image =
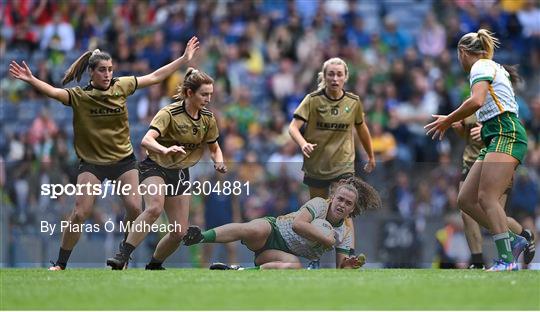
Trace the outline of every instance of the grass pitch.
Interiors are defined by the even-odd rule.
[[[44,269],[1,269],[0,274],[0,309],[5,310],[186,310],[378,310],[410,309],[423,310],[540,310],[540,271],[527,271],[495,273],[466,270],[398,270],[394,269],[374,270],[338,270],[248,271],[212,271],[204,269],[171,269],[164,271],[145,271],[137,268],[124,271],[111,271],[103,269],[70,269],[59,272],[49,272]]]

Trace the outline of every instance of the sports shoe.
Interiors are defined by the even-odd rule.
[[[126,270],[128,269],[129,265],[129,261],[133,260],[132,259],[131,255],[125,263],[123,269]],[[123,245],[125,242],[125,240],[124,240],[120,242],[119,246],[119,250],[122,250],[123,246]]]
[[[164,268],[161,264],[157,265],[148,264],[145,266],[145,270],[166,270],[166,268]]]
[[[531,263],[535,256],[535,240],[534,233],[527,229],[525,231],[529,233],[530,240],[528,240],[528,243],[524,251],[524,255],[523,258],[525,264],[527,265]]]
[[[200,243],[204,238],[201,229],[197,226],[189,226],[185,236],[183,237],[183,241],[186,246],[189,246]]]
[[[475,263],[471,264],[468,268],[469,269],[478,269],[485,270],[485,266],[482,264],[473,264]]]
[[[320,268],[320,260],[318,259],[316,260],[314,260],[309,263],[307,267],[308,270],[315,270]]]
[[[527,248],[528,244],[528,242],[524,237],[517,235],[515,240],[511,244],[512,253],[513,255],[514,261],[518,261],[518,259],[521,253]]]
[[[486,271],[492,272],[509,271],[518,271],[519,267],[517,263],[515,262],[511,262],[509,263],[504,261],[500,259],[496,259],[495,261],[494,259],[494,265]]]
[[[217,262],[215,263],[214,263],[208,268],[211,270],[243,270],[246,269],[238,265],[228,265],[223,263]]]
[[[107,259],[106,264],[112,268],[112,270],[122,270],[126,267],[126,263],[127,263],[129,259],[121,253],[117,253],[115,256]]]
[[[66,269],[66,268],[62,266],[57,264],[57,263],[51,261],[49,262],[53,265],[47,269],[49,270],[47,271],[61,271]]]

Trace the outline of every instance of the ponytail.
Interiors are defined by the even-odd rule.
[[[92,69],[95,69],[96,65],[102,60],[111,60],[111,56],[105,52],[101,52],[98,48],[93,51],[87,51],[82,55],[69,67],[64,76],[62,80],[62,85],[65,85],[75,79],[78,83],[81,79],[82,75],[85,71],[88,66]]]
[[[492,59],[494,54],[494,50],[499,46],[499,40],[493,36],[493,33],[489,31],[484,29],[480,29],[477,33],[472,32],[464,35],[458,42],[458,48],[462,48],[466,52],[474,54],[483,54],[484,57],[488,59]]]
[[[516,83],[522,81],[522,77],[519,75],[518,70],[519,65],[515,64],[516,65],[502,65],[507,72],[508,72],[510,76],[510,80],[512,83]]]
[[[194,68],[189,67],[186,72],[183,82],[179,85],[177,90],[177,94],[173,96],[173,98],[179,100],[187,98],[187,91],[191,89],[194,93],[199,89],[202,84],[213,84],[213,79],[207,74]]]
[[[499,41],[495,36],[494,38],[493,33],[489,31],[484,29],[479,29],[477,35],[478,33],[478,38],[486,54],[486,58],[491,59],[493,58],[495,47],[496,49],[499,45]]]

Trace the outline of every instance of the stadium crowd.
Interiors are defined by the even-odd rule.
[[[502,42],[495,61],[506,64],[519,64],[524,81],[515,86],[520,113],[529,135],[529,152],[515,177],[513,195],[508,203],[511,213],[531,226],[540,216],[540,62],[540,4],[533,0],[468,0],[334,1],[270,0],[253,1],[85,0],[6,0],[0,2],[1,107],[0,164],[0,192],[3,214],[14,233],[34,233],[41,219],[61,220],[72,210],[74,199],[66,196],[55,200],[39,195],[42,183],[75,183],[77,157],[72,146],[73,136],[71,110],[40,95],[27,85],[6,75],[10,60],[25,60],[38,78],[58,87],[67,66],[85,51],[98,48],[112,54],[116,76],[136,75],[154,70],[180,56],[188,39],[196,34],[201,41],[201,49],[191,64],[210,74],[215,80],[211,110],[218,116],[220,143],[231,173],[219,179],[251,181],[253,193],[239,199],[239,213],[229,213],[237,221],[247,221],[267,215],[283,215],[307,200],[306,188],[301,183],[301,153],[286,131],[292,114],[305,95],[316,89],[316,75],[323,60],[340,55],[348,64],[351,74],[346,88],[361,97],[373,140],[378,165],[372,174],[358,173],[378,190],[384,199],[383,214],[393,214],[415,221],[420,231],[427,218],[439,218],[457,210],[456,198],[464,143],[454,134],[439,142],[426,137],[423,126],[432,120],[431,114],[448,114],[469,95],[469,84],[457,60],[456,43],[463,34],[482,28],[491,29]],[[170,103],[183,74],[178,72],[163,83],[137,92],[128,99],[131,138],[139,160],[145,159],[139,144],[157,110]],[[99,200],[92,221],[102,223],[110,217],[122,221],[122,209],[114,197]],[[202,213],[204,206],[218,214],[224,213],[212,208],[221,198],[193,198],[193,223],[203,225],[213,214]],[[198,180],[218,179],[202,166],[194,169],[191,177]],[[357,160],[366,160],[359,147]]]

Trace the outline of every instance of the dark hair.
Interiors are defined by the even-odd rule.
[[[186,72],[183,82],[179,85],[177,90],[177,94],[172,97],[175,99],[185,99],[187,96],[187,91],[192,89],[192,92],[196,92],[200,87],[201,85],[206,84],[213,84],[213,79],[207,74],[194,68],[189,67]]]
[[[93,51],[87,51],[76,60],[68,69],[65,73],[65,75],[62,80],[62,85],[65,85],[75,79],[78,83],[81,79],[81,77],[87,67],[90,67],[93,71],[99,62],[103,60],[107,61],[112,59],[110,55],[105,52],[101,52],[98,48]]]
[[[349,189],[349,187],[353,187],[356,191],[357,197],[357,201],[355,207],[352,213],[351,211],[350,217],[355,217],[360,214],[367,210],[377,210],[382,206],[382,202],[380,197],[377,191],[370,185],[366,182],[357,177],[354,176],[349,178],[341,180],[332,187],[331,194],[335,193],[338,190],[342,187]]]
[[[518,64],[510,65],[505,64],[503,65],[502,65],[507,72],[509,73],[511,82],[518,82],[522,80],[522,77],[519,75],[518,70],[519,66]]]

